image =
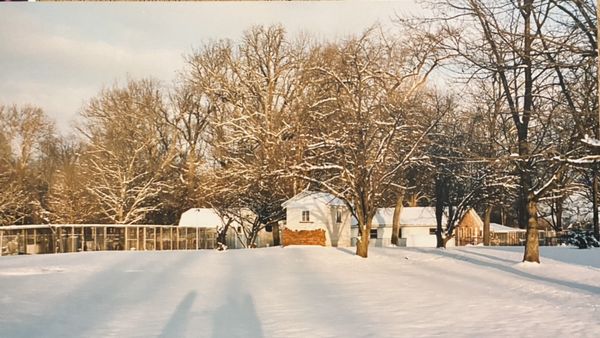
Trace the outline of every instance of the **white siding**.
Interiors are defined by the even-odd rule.
[[[401,226],[401,237],[406,239],[406,247],[437,247],[437,239],[435,234],[430,234],[430,228],[435,228],[437,225],[433,225],[426,227],[422,226]],[[447,247],[451,247],[455,246],[455,241],[456,240],[452,239],[447,242]]]
[[[333,206],[322,203],[310,203],[305,206],[289,205],[286,209],[286,228],[293,230],[312,230],[321,229],[325,230],[327,246],[338,246],[345,247],[350,246],[350,214],[347,208],[339,206]],[[337,224],[336,220],[337,207],[342,209],[342,222]],[[308,210],[310,214],[309,222],[302,222],[302,212]]]
[[[429,233],[429,227],[422,227],[424,226],[414,227],[407,226],[402,228],[402,238],[406,238],[406,247],[436,247],[436,236]]]

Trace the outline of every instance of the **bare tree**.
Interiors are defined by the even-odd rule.
[[[81,160],[84,173],[89,179],[86,189],[93,198],[94,203],[98,205],[98,212],[101,218],[110,222],[122,224],[138,223],[144,220],[161,206],[172,190],[172,181],[167,179],[168,170],[176,154],[176,148],[172,147],[170,130],[161,122],[165,107],[162,95],[156,82],[149,80],[129,81],[125,88],[114,87],[104,91],[87,105],[82,113],[86,124],[79,129],[90,141]]]
[[[95,222],[94,215],[97,209],[92,203],[90,195],[86,188],[90,178],[85,175],[82,169],[80,159],[81,154],[84,149],[84,144],[76,141],[64,141],[57,145],[53,160],[57,162],[55,176],[49,188],[47,203],[49,215],[52,222],[69,224],[86,223]]]
[[[54,142],[55,138],[54,125],[40,108],[32,106],[6,106],[0,105],[0,182],[4,188],[0,190],[0,208],[4,224],[19,222],[21,223],[44,222],[44,203],[49,177],[44,175],[45,167],[41,162],[45,154],[45,147]]]
[[[236,208],[249,208],[257,215],[259,225],[273,227],[274,244],[279,245],[277,222],[284,217],[282,202],[292,196],[296,190],[295,180],[285,177],[284,170],[294,159],[299,150],[293,151],[293,126],[302,88],[300,84],[299,66],[303,51],[302,44],[289,42],[282,27],[278,26],[263,27],[257,26],[246,31],[238,48],[234,49],[230,42],[224,41],[207,45],[189,58],[190,70],[187,77],[198,93],[203,93],[210,116],[207,132],[207,141],[210,146],[208,165],[224,184],[216,190],[222,195],[236,196]]]
[[[387,192],[397,188],[396,182],[402,177],[402,172],[417,156],[424,139],[443,112],[430,109],[420,100],[428,96],[423,87],[429,75],[439,62],[436,46],[437,40],[431,36],[425,36],[419,41],[421,48],[414,48],[404,40],[390,39],[373,27],[360,36],[339,43],[318,47],[313,51],[312,62],[307,69],[313,77],[309,99],[314,103],[306,109],[305,134],[307,147],[303,163],[296,167],[300,176],[313,184],[316,189],[325,190],[347,201],[347,205],[358,221],[360,236],[357,245],[357,255],[367,257],[372,218]]]
[[[511,150],[520,180],[519,224],[527,229],[527,239],[523,261],[539,262],[538,225],[538,203],[543,196],[552,189],[556,179],[556,174],[562,166],[553,162],[551,157],[565,150],[548,143],[548,131],[553,131],[552,125],[559,117],[564,109],[557,97],[564,98],[566,102],[572,97],[565,81],[565,69],[580,69],[581,65],[566,64],[575,55],[563,42],[570,37],[570,33],[557,23],[566,16],[557,13],[556,1],[536,2],[532,0],[514,1],[452,0],[443,2],[450,11],[445,13],[450,22],[458,22],[463,25],[463,30],[455,38],[452,46],[463,66],[461,70],[473,78],[481,78],[499,82],[502,91],[503,109],[511,118],[515,133],[514,137],[509,135]],[[569,104],[571,110],[578,116],[581,116],[573,110],[574,104]]]

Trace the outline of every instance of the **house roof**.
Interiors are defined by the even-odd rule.
[[[436,226],[437,224],[434,207],[403,207],[400,218],[400,224],[404,226],[420,226],[427,227]],[[389,225],[393,224],[393,218],[394,208],[378,208],[373,220],[373,225]],[[354,218],[352,220],[352,225],[357,225],[358,221]],[[444,225],[446,222],[446,216],[443,214],[442,219]]]
[[[333,195],[328,193],[306,190],[285,201],[282,205],[283,208],[294,207],[304,207],[316,204],[323,204],[337,206],[342,206],[346,204],[342,199],[338,198]]]
[[[458,226],[463,227],[467,227],[479,229],[483,229],[483,221],[476,212],[473,208],[471,208],[467,210],[467,211],[462,217],[458,223]]]
[[[519,232],[524,232],[527,230],[523,229],[510,227],[503,225],[495,223],[490,223],[490,231],[497,233]]]
[[[192,208],[182,213],[179,223],[180,226],[193,226],[207,228],[216,228],[224,225],[223,219],[214,209],[210,208]]]

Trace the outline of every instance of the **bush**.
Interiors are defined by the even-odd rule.
[[[569,231],[566,235],[564,241],[565,244],[576,246],[580,249],[584,249],[594,247],[600,247],[600,242],[594,237],[593,232],[589,231]]]

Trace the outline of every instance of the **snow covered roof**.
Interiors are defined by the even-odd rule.
[[[403,207],[400,218],[400,224],[404,226],[421,226],[425,227],[436,226],[437,223],[435,213],[435,207]],[[391,225],[393,222],[393,218],[394,208],[378,208],[373,220],[373,225]],[[444,214],[441,219],[444,225],[446,222],[446,216]],[[357,225],[358,221],[354,218],[352,220],[352,225]]]
[[[285,201],[282,205],[283,208],[292,207],[307,207],[311,205],[319,204],[323,204],[337,206],[341,206],[345,205],[345,202],[331,194],[323,192],[318,192],[306,190]]]
[[[179,226],[192,226],[206,228],[216,228],[224,225],[223,219],[219,215],[214,209],[210,208],[192,208],[182,213],[179,223]]]
[[[510,227],[503,225],[495,223],[490,223],[490,231],[497,233],[519,232],[524,232],[527,230],[523,229]]]

